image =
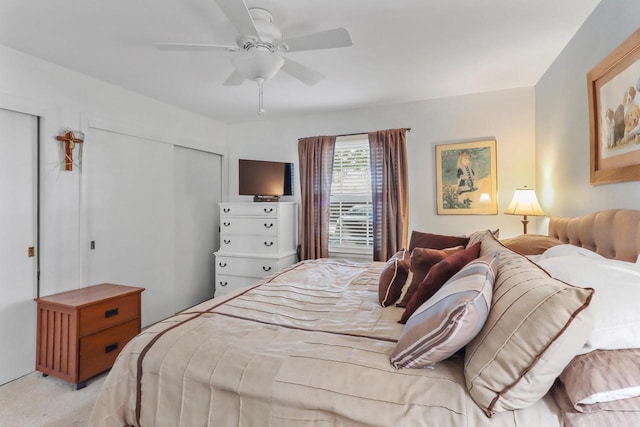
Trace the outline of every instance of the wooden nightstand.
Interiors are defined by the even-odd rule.
[[[36,370],[76,384],[76,389],[84,388],[86,380],[111,368],[117,356],[127,342],[141,331],[141,294],[144,288],[112,284],[101,284],[35,299],[37,306]]]

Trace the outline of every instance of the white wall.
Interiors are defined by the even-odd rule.
[[[282,200],[300,200],[297,142],[298,138],[310,136],[343,134],[403,127],[413,128],[408,136],[409,178],[409,231],[414,229],[446,234],[458,234],[472,232],[479,229],[500,228],[502,237],[513,236],[522,233],[521,218],[502,214],[517,187],[535,185],[534,142],[534,89],[531,87],[480,94],[321,114],[312,114],[228,126],[229,160],[229,198],[236,201],[250,200],[250,196],[238,196],[238,158],[294,162],[297,183],[295,195]],[[490,137],[497,139],[499,215],[452,215],[440,216],[436,215],[435,174],[435,144],[465,141]]]
[[[586,74],[639,27],[640,2],[636,0],[603,0],[598,6],[535,87],[536,99],[536,143],[537,183],[538,195],[543,208],[548,214],[560,216],[574,216],[610,208],[621,208],[640,209],[640,181],[594,186],[590,185],[590,144],[587,87]]]
[[[220,122],[182,110],[19,52],[0,46],[0,107],[41,116],[40,145],[41,164],[40,169],[40,202],[41,212],[40,231],[41,295],[87,286],[90,283],[82,283],[82,270],[81,259],[87,243],[80,240],[87,215],[81,209],[80,196],[81,172],[76,166],[72,172],[64,171],[60,164],[61,160],[60,144],[54,139],[63,128],[70,128],[87,132],[90,127],[117,131],[164,143],[179,145],[226,155],[225,126]],[[83,149],[88,150],[92,140],[86,139]],[[226,177],[226,165],[222,174]],[[226,188],[226,181],[221,187]]]
[[[237,158],[290,161],[296,165],[296,180],[299,181],[298,170],[297,139],[306,136],[360,132],[400,127],[412,127],[408,140],[410,195],[410,228],[449,234],[465,233],[484,228],[501,228],[503,237],[521,233],[519,218],[502,214],[483,216],[436,216],[434,145],[492,137],[498,141],[498,172],[499,212],[504,210],[517,186],[534,184],[534,88],[527,88],[338,112],[295,116],[226,126],[219,122],[193,114],[4,47],[0,46],[0,107],[43,116],[41,132],[41,286],[43,295],[83,286],[81,260],[85,242],[80,241],[85,218],[80,206],[80,171],[66,172],[61,169],[60,145],[54,139],[63,127],[86,131],[91,127],[113,130],[151,139],[224,154],[223,176],[227,176],[227,157],[229,166],[229,200],[250,200],[237,195]],[[295,196],[284,199],[299,200],[300,192],[298,184]]]

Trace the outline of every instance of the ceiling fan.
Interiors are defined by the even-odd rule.
[[[347,30],[343,28],[326,30],[284,40],[281,30],[273,23],[273,17],[270,11],[256,7],[248,8],[243,0],[215,0],[239,34],[236,38],[236,45],[180,43],[158,42],[155,46],[162,50],[191,50],[224,49],[230,52],[237,52],[231,61],[235,69],[223,84],[229,86],[240,85],[246,79],[258,82],[259,94],[258,113],[263,114],[263,82],[272,78],[281,70],[308,85],[314,85],[324,78],[323,74],[281,55],[281,53],[344,47],[352,46],[352,41]]]

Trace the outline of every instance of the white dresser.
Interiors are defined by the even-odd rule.
[[[215,296],[219,296],[243,286],[250,285],[267,275],[283,269],[296,262],[297,230],[297,204],[293,202],[263,202],[255,203],[248,202],[244,203],[220,203],[220,249],[215,254]]]

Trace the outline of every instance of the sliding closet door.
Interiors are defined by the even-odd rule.
[[[174,157],[175,175],[175,311],[179,311],[213,297],[214,286],[213,253],[218,248],[219,204],[221,200],[221,156],[214,154],[182,147],[175,147]]]
[[[0,109],[0,191],[0,381],[0,385],[33,371],[35,364],[35,331],[36,315],[34,299],[37,285],[37,264],[35,256],[30,256],[28,248],[37,246],[37,117]]]
[[[174,269],[173,162],[173,146],[129,135],[90,128],[83,148],[82,193],[83,212],[86,216],[87,230],[82,245],[86,245],[85,274],[85,286],[106,282],[142,287],[146,289],[142,295],[142,325],[147,325],[172,315],[174,311],[173,290]]]

